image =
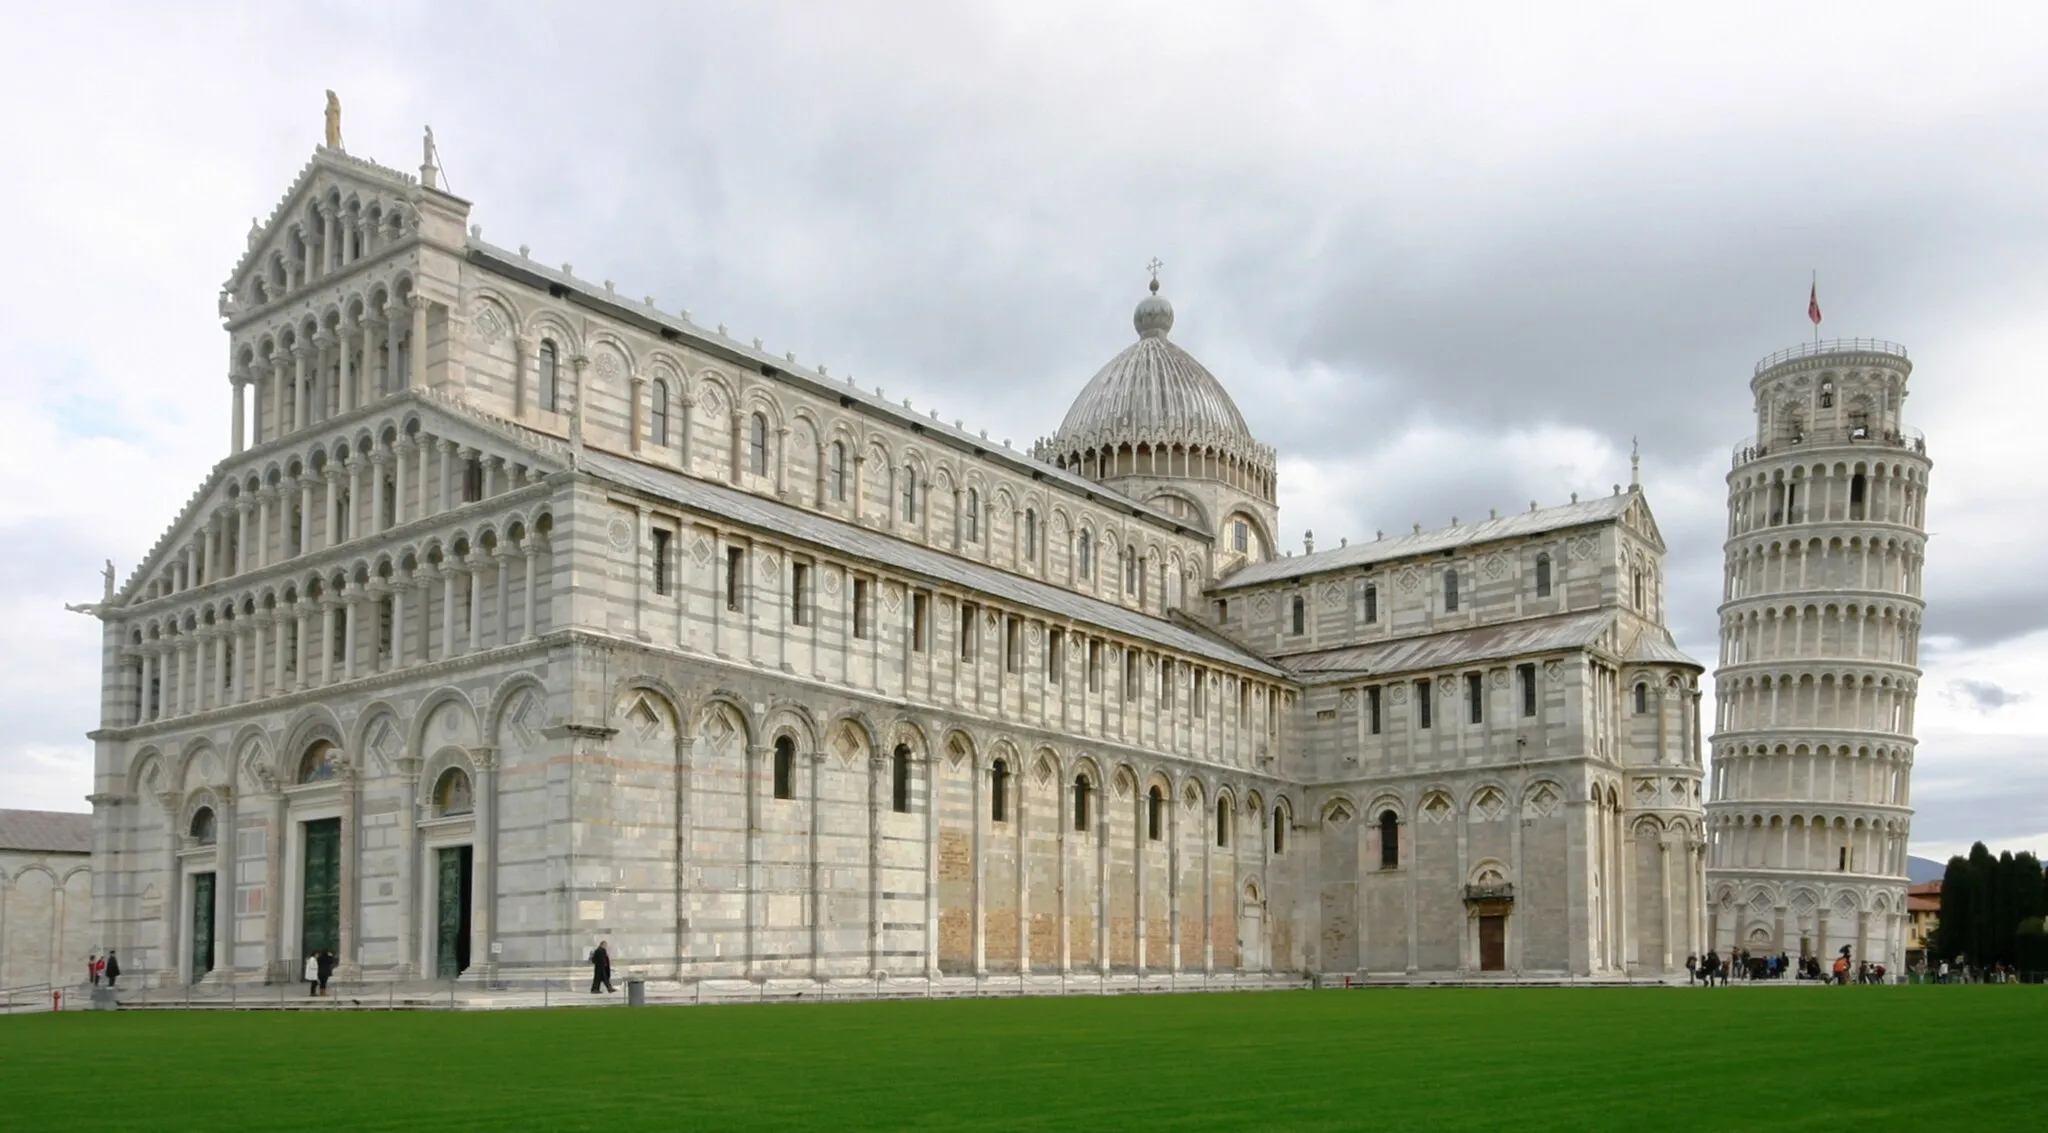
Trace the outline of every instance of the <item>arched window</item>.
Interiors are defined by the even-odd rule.
[[[1393,810],[1384,810],[1378,818],[1378,829],[1380,844],[1380,864],[1382,869],[1390,870],[1399,868],[1399,841],[1398,818]]]
[[[213,809],[209,807],[200,807],[192,816],[188,829],[189,836],[197,845],[213,845],[216,841],[216,821]]]
[[[749,426],[748,446],[750,467],[754,475],[763,476],[768,475],[768,423],[764,414],[757,412],[751,415]]]
[[[1444,608],[1446,612],[1456,612],[1459,607],[1459,584],[1457,571],[1454,567],[1444,572],[1443,581]]]
[[[962,520],[965,540],[970,543],[979,542],[979,522],[981,507],[979,492],[977,488],[970,487],[967,491],[965,499],[965,510]]]
[[[1634,713],[1643,714],[1648,711],[1648,686],[1646,682],[1637,682],[1634,687],[1633,693],[1634,703]]]
[[[1084,530],[1079,535],[1077,542],[1077,578],[1084,581],[1093,581],[1093,548],[1091,532]]]
[[[1231,812],[1229,800],[1224,797],[1219,797],[1216,804],[1216,846],[1224,848],[1229,846]]]
[[[911,753],[907,746],[899,745],[893,753],[892,766],[892,809],[897,813],[911,813]]]
[[[300,784],[323,782],[335,778],[339,771],[337,760],[338,753],[333,744],[324,740],[313,742],[300,761],[296,781]]]
[[[537,371],[538,377],[538,403],[542,410],[552,412],[559,410],[558,366],[559,354],[556,344],[551,339],[543,339],[539,347]]]
[[[656,379],[651,388],[651,407],[649,419],[649,441],[655,448],[664,448],[668,443],[669,403],[669,391],[665,382]]]
[[[1820,385],[1819,398],[1819,406],[1824,409],[1833,408],[1835,403],[1835,389],[1833,381],[1825,381]]]
[[[846,499],[847,485],[846,450],[843,442],[834,441],[828,451],[827,469],[828,491],[833,502],[842,502]]]
[[[1305,599],[1298,595],[1291,599],[1291,633],[1299,636],[1305,632]]]
[[[1272,853],[1278,855],[1284,852],[1285,846],[1285,831],[1286,823],[1285,810],[1277,805],[1272,812]]]
[[[1138,559],[1135,547],[1126,547],[1123,552],[1124,578],[1124,587],[1126,594],[1133,594],[1138,590],[1139,572]]]
[[[1073,817],[1074,831],[1085,832],[1089,829],[1091,785],[1086,775],[1077,775],[1073,782]]]
[[[999,759],[994,762],[991,769],[990,784],[990,805],[991,821],[997,823],[1007,822],[1007,789],[1009,770],[1005,761]]]
[[[774,745],[773,768],[773,794],[776,799],[794,799],[795,744],[792,738],[786,735],[777,738]]]
[[[1155,784],[1148,793],[1147,804],[1147,826],[1148,840],[1160,841],[1163,836],[1165,802],[1164,791]]]
[[[1035,509],[1027,509],[1025,515],[1025,526],[1024,555],[1027,560],[1035,561],[1038,554],[1038,522]]]
[[[1536,593],[1539,598],[1550,596],[1552,587],[1552,561],[1547,552],[1538,554],[1535,564],[1535,581]]]
[[[907,523],[915,523],[918,518],[919,488],[917,471],[913,466],[905,465],[902,471],[902,520]]]
[[[1233,548],[1236,553],[1249,553],[1250,536],[1249,525],[1244,519],[1238,519],[1233,522],[1231,531]]]
[[[1638,610],[1643,609],[1645,605],[1645,589],[1643,571],[1637,570],[1632,573],[1633,595],[1634,604]]]
[[[450,767],[437,778],[432,795],[434,813],[440,817],[473,813],[474,806],[472,785],[468,774],[459,768]]]
[[[1377,588],[1375,584],[1367,584],[1364,595],[1365,603],[1365,622],[1370,623],[1377,623],[1378,607]]]

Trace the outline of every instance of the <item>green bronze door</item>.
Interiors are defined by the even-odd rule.
[[[471,883],[472,847],[463,846],[437,850],[436,923],[436,969],[438,978],[455,979],[470,965],[472,888]]]
[[[214,968],[215,873],[194,874],[191,910],[191,980],[196,982]]]
[[[323,950],[339,953],[340,863],[340,820],[336,818],[304,823],[303,895],[301,933],[302,938],[301,957]]]

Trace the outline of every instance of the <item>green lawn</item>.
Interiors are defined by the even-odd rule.
[[[1369,990],[1093,998],[453,1013],[86,1012],[0,1018],[0,1125],[10,1130],[175,1128],[209,1130],[535,1128],[618,1130],[645,1128],[1246,1129],[1558,1128],[1999,1130],[2036,1127],[2048,1105],[2042,1024],[2048,988],[1923,986],[1898,988]]]

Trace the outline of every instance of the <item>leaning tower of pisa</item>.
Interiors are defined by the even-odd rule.
[[[1709,938],[1718,949],[1818,957],[1825,966],[1847,944],[1855,958],[1903,968],[1907,844],[1925,528],[1924,500],[1930,466],[1923,438],[1901,421],[1911,363],[1899,344],[1861,339],[1809,343],[1762,359],[1751,378],[1758,432],[1734,450],[1729,503],[1709,823]]]

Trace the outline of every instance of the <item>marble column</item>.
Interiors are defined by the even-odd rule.
[[[234,771],[229,769],[230,783],[216,787],[216,833],[214,895],[214,975],[218,981],[231,980],[234,974],[239,852],[237,794],[233,781]]]
[[[251,379],[246,371],[238,369],[231,374],[232,396],[231,451],[237,455],[245,449],[245,388]]]

